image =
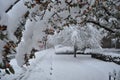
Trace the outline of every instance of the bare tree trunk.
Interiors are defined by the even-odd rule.
[[[47,45],[45,40],[44,45],[45,45],[44,48],[47,49]]]
[[[77,52],[76,54],[77,50],[77,45],[75,43],[74,48],[74,57],[76,57],[76,56]]]

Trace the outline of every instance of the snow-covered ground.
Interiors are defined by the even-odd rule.
[[[91,58],[91,56],[89,55],[77,55],[77,58],[74,58],[73,55],[56,55],[54,49],[49,49],[47,50],[41,51],[36,53],[36,58],[31,60],[30,59],[31,64],[26,71],[24,71],[17,66],[15,59],[12,60],[11,63],[15,69],[16,73],[17,74],[11,75],[6,75],[1,78],[1,80],[108,80],[109,76],[109,72],[113,72],[113,70],[119,71],[120,70],[120,66],[111,62],[106,62]]]

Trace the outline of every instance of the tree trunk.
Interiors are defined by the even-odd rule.
[[[74,57],[76,57],[76,56],[77,52],[76,54],[77,50],[77,46],[75,44],[74,47]]]

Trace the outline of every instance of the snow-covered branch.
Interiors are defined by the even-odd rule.
[[[114,33],[116,32],[113,30],[112,29],[100,24],[99,22],[91,20],[87,20],[88,23],[92,23],[96,25],[101,27],[102,28],[103,28],[108,31]]]
[[[15,3],[17,3],[21,0],[17,0],[5,11],[6,13],[9,12],[10,8],[11,10],[13,6],[17,4]]]

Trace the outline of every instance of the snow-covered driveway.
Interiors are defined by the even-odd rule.
[[[89,55],[77,55],[77,58],[74,58],[73,55],[57,55],[54,53],[54,49],[49,49],[49,50],[38,52],[36,55],[36,59],[31,60],[31,65],[27,71],[23,73],[19,74],[19,72],[16,72],[20,75],[17,75],[14,79],[13,78],[9,78],[7,77],[2,80],[4,80],[8,79],[11,80],[108,80],[108,76],[110,71],[111,73],[114,69],[118,71],[119,69],[120,71],[120,66],[116,64],[108,62],[105,62],[91,58]]]
[[[109,72],[112,72],[114,68],[115,69],[117,70],[119,69],[120,71],[120,66],[117,66],[117,65],[113,63],[109,63],[94,59],[93,60],[90,56],[84,55],[78,55],[77,58],[74,58],[73,55],[54,55],[53,58],[53,76],[52,80],[109,80],[108,77],[109,79],[108,75],[109,77]]]

